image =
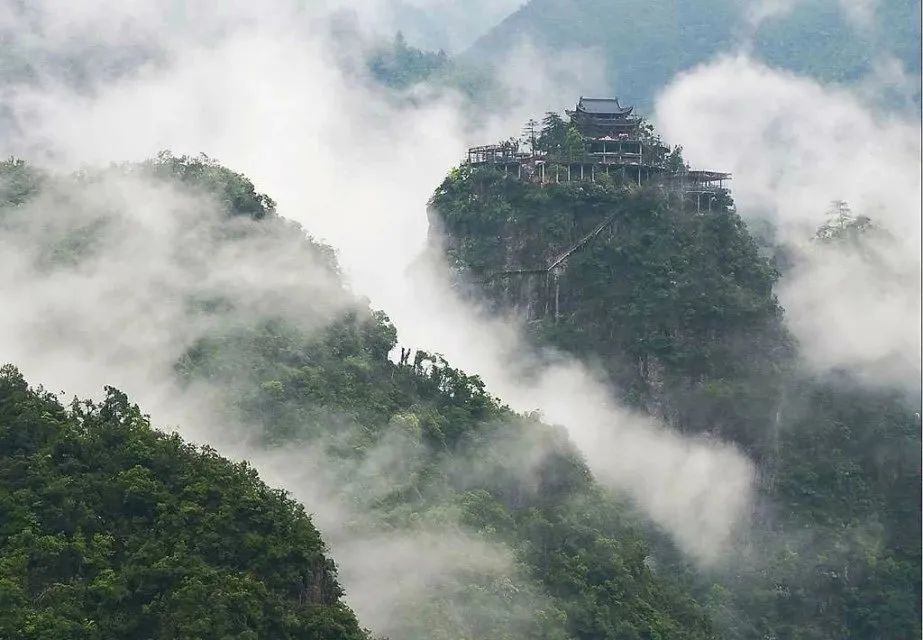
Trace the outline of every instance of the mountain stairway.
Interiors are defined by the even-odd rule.
[[[614,221],[619,212],[617,211],[609,216],[596,226],[595,228],[567,250],[552,260],[547,266],[535,268],[523,268],[498,271],[487,276],[484,280],[485,283],[498,278],[505,278],[518,275],[549,274],[553,273],[560,268],[565,261],[574,254],[586,247],[589,243]]]

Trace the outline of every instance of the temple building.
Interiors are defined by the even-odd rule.
[[[713,198],[725,191],[724,182],[730,178],[730,174],[710,171],[693,171],[685,167],[672,167],[668,161],[670,150],[642,124],[642,119],[634,114],[631,106],[623,107],[617,98],[594,98],[580,97],[574,109],[564,111],[569,119],[568,125],[579,133],[582,144],[575,148],[573,144],[535,148],[525,152],[515,142],[469,148],[467,163],[474,165],[492,165],[503,170],[504,174],[540,183],[569,181],[575,179],[595,181],[597,176],[604,174],[624,183],[640,185],[652,181],[665,187],[674,187],[695,198],[696,209],[702,209],[703,199],[710,210]]]
[[[570,120],[586,138],[609,137],[622,137],[637,136],[641,121],[638,117],[632,116],[633,107],[622,107],[619,103],[618,98],[587,98],[581,97],[574,110],[564,110]]]
[[[564,111],[583,138],[586,151],[592,159],[604,165],[615,164],[620,166],[633,165],[637,170],[640,178],[644,172],[644,152],[641,136],[641,119],[632,115],[633,107],[622,107],[617,98],[589,98],[581,97],[574,110]],[[648,160],[652,159],[656,153],[665,154],[669,149],[648,149]],[[650,175],[650,166],[646,172]]]

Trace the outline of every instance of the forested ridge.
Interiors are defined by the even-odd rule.
[[[529,324],[535,343],[553,345],[604,366],[624,401],[686,432],[705,432],[740,443],[760,465],[757,526],[728,552],[730,569],[695,570],[631,506],[598,486],[563,432],[509,410],[489,394],[480,380],[423,351],[404,364],[388,359],[397,335],[385,314],[355,303],[303,325],[286,314],[236,315],[234,295],[191,301],[196,314],[223,318],[186,349],[172,367],[179,388],[205,383],[216,390],[227,420],[246,425],[260,449],[310,452],[315,476],[365,515],[361,527],[376,532],[448,531],[504,551],[512,564],[474,564],[398,605],[392,636],[411,638],[584,638],[913,637],[919,627],[919,410],[902,393],[867,389],[845,376],[817,378],[800,371],[773,287],[784,264],[772,263],[724,197],[708,214],[696,215],[654,188],[630,188],[605,180],[538,187],[465,166],[451,173],[431,201],[432,220],[447,232],[450,259],[469,287],[495,268],[541,263],[614,214],[611,230],[570,258],[562,277],[559,317],[541,314]],[[355,618],[338,600],[340,590],[320,539],[298,504],[259,482],[253,470],[154,430],[140,411],[115,389],[99,404],[76,401],[67,408],[7,367],[3,380],[3,452],[5,633],[11,637],[134,637],[153,624],[167,634],[201,637],[363,637]],[[337,279],[333,253],[278,217],[273,200],[257,192],[248,180],[208,159],[166,155],[116,170],[214,197],[231,222],[245,220],[225,241],[254,233],[292,239]],[[28,204],[63,180],[13,160],[3,163],[3,224],[12,230]],[[36,255],[45,266],[72,268],[91,258],[104,221],[69,232]],[[480,290],[501,310],[538,295],[535,289],[507,279]],[[821,230],[821,242],[859,242],[873,224],[845,219]],[[63,179],[68,189],[94,183],[91,175]],[[383,454],[392,464],[368,467]]]
[[[198,448],[152,428],[147,417],[118,390],[109,387],[103,402],[76,401],[65,408],[56,397],[40,388],[30,389],[19,372],[9,365],[0,370],[0,495],[0,637],[57,640],[64,638],[292,638],[365,639],[352,612],[341,603],[333,562],[325,557],[323,543],[303,508],[280,491],[268,488],[246,463],[232,464],[207,447]]]
[[[0,397],[0,640],[276,640],[907,640],[922,637],[921,396],[916,338],[904,335],[918,312],[919,228],[912,223],[920,94],[920,0],[524,0],[517,2],[228,3],[214,6],[89,0],[73,7],[42,0],[0,12]],[[585,131],[554,111],[498,145],[476,147],[438,183],[452,158],[521,111],[572,93],[623,99]],[[658,100],[657,122],[685,137],[696,158],[731,171],[755,210],[739,212],[725,174],[693,170],[642,115]],[[138,161],[165,144],[212,150],[242,166],[166,151]],[[444,52],[496,17],[511,11],[463,53]],[[834,201],[823,225],[806,210],[829,195],[853,202]],[[868,322],[842,316],[873,304]],[[360,292],[398,306],[378,310]],[[329,234],[343,255],[310,234]],[[822,262],[826,278],[806,284]],[[439,344],[409,344],[415,334]]]
[[[430,202],[432,221],[447,233],[447,255],[472,295],[486,295],[499,310],[527,306],[542,289],[513,279],[487,279],[497,269],[543,264],[607,217],[612,227],[569,259],[560,283],[557,318],[540,303],[529,327],[535,344],[555,346],[603,367],[624,401],[686,433],[704,433],[739,443],[758,463],[760,492],[753,528],[727,551],[728,563],[706,571],[695,569],[628,503],[598,486],[563,431],[511,411],[490,395],[481,380],[424,351],[402,364],[389,359],[397,335],[387,316],[356,301],[309,313],[310,320],[282,312],[243,313],[234,290],[188,300],[191,312],[209,327],[175,359],[171,376],[178,389],[209,385],[227,423],[245,425],[258,451],[304,454],[314,480],[362,514],[355,528],[411,536],[432,531],[507,559],[470,563],[396,603],[390,635],[403,638],[910,638],[919,630],[919,407],[900,392],[868,389],[845,375],[818,377],[801,370],[773,288],[785,264],[767,255],[723,195],[708,213],[695,214],[668,193],[601,180],[540,187],[466,166],[452,172]],[[364,637],[354,616],[339,600],[340,588],[319,536],[297,503],[260,483],[252,469],[157,431],[125,395],[111,388],[103,402],[62,404],[8,367],[3,374],[3,563],[4,633],[11,637],[135,637],[157,627],[163,637]],[[278,216],[272,199],[256,191],[249,180],[209,159],[164,155],[108,170],[210,198],[224,212],[208,233],[219,245],[254,238],[297,246],[336,283],[339,277],[333,252]],[[40,196],[66,207],[104,175],[53,176],[12,159],[2,164],[0,228],[13,232]],[[39,269],[73,269],[90,260],[107,237],[107,211],[101,209],[34,252]],[[818,242],[858,242],[876,228],[868,220],[843,217],[819,231]]]
[[[622,0],[531,0],[474,43],[464,57],[486,64],[502,64],[518,46],[528,45],[548,54],[549,61],[558,55],[593,49],[605,60],[609,87],[631,87],[636,104],[649,109],[656,95],[675,75],[739,46],[757,59],[777,68],[785,69],[826,82],[850,82],[875,71],[877,62],[887,55],[901,62],[908,73],[919,78],[920,4],[918,0],[886,0],[865,14],[860,3],[843,4],[834,0],[814,0],[776,5],[719,0],[680,2],[661,0],[639,3]]]
[[[210,327],[176,359],[171,376],[178,389],[209,386],[220,421],[246,426],[256,454],[283,451],[311,471],[308,476],[362,516],[352,526],[371,534],[444,536],[474,558],[440,576],[426,591],[410,591],[394,604],[390,635],[396,638],[712,638],[715,633],[704,606],[691,595],[691,580],[656,573],[656,561],[686,566],[666,540],[625,502],[597,485],[563,431],[511,411],[488,393],[479,378],[454,369],[436,355],[420,351],[404,366],[388,359],[397,335],[387,316],[356,301],[308,321],[296,315],[242,311],[234,289],[188,300],[189,313]],[[0,542],[9,597],[5,631],[12,637],[101,637],[136,634],[160,625],[162,637],[360,637],[354,617],[337,600],[338,589],[316,532],[293,501],[259,483],[252,470],[158,433],[124,395],[112,389],[102,404],[76,402],[68,409],[40,390],[30,391],[14,369],[6,369],[3,430],[27,448],[3,447],[5,510],[11,510]],[[250,181],[206,158],[175,157],[166,153],[148,162],[111,168],[110,172],[209,196],[226,215],[206,235],[220,245],[249,238],[283,243],[286,237],[338,279],[332,253],[277,216],[273,200],[255,191]],[[0,165],[3,189],[0,227],[12,233],[37,198],[71,194],[51,201],[86,222],[49,237],[33,254],[40,272],[75,269],[93,260],[107,237],[108,211],[79,211],[77,194],[106,178],[101,175],[53,176],[14,159]],[[32,492],[46,492],[49,512],[29,512],[35,494],[23,492],[24,481]],[[195,243],[177,247],[182,265],[197,269]],[[29,556],[35,538],[56,546],[45,555]],[[47,599],[49,585],[70,595]],[[112,531],[124,532],[124,548],[111,539]],[[236,587],[210,595],[211,586]],[[246,614],[224,616],[227,609]]]
[[[920,441],[919,400],[898,389],[866,387],[847,373],[817,374],[804,369],[798,358],[798,344],[787,330],[774,287],[786,266],[784,249],[754,238],[735,210],[729,193],[720,194],[708,211],[697,212],[694,204],[655,183],[639,187],[607,178],[543,185],[515,179],[489,166],[464,165],[452,171],[430,200],[431,224],[446,235],[438,240],[467,295],[488,301],[498,313],[513,313],[525,321],[534,344],[565,350],[604,370],[623,401],[658,416],[678,431],[716,436],[740,444],[758,464],[759,497],[753,527],[738,548],[727,549],[730,571],[698,576],[698,596],[710,612],[719,637],[842,638],[911,638],[920,635]],[[861,251],[864,234],[878,232],[868,220],[841,215],[818,231],[816,243],[848,242]],[[610,217],[604,232],[569,258],[558,273],[516,273],[543,267]]]

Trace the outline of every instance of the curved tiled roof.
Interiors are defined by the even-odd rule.
[[[619,103],[617,98],[589,98],[581,97],[577,106],[577,110],[590,114],[606,114],[627,115],[632,113],[633,107],[622,107]]]

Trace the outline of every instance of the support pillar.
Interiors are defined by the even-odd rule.
[[[554,315],[555,325],[558,321],[560,316],[560,292],[559,271],[556,267],[553,271],[554,284],[555,288]]]
[[[551,272],[547,272],[545,276],[544,303],[544,316],[547,317],[549,313],[550,297],[552,274]]]

